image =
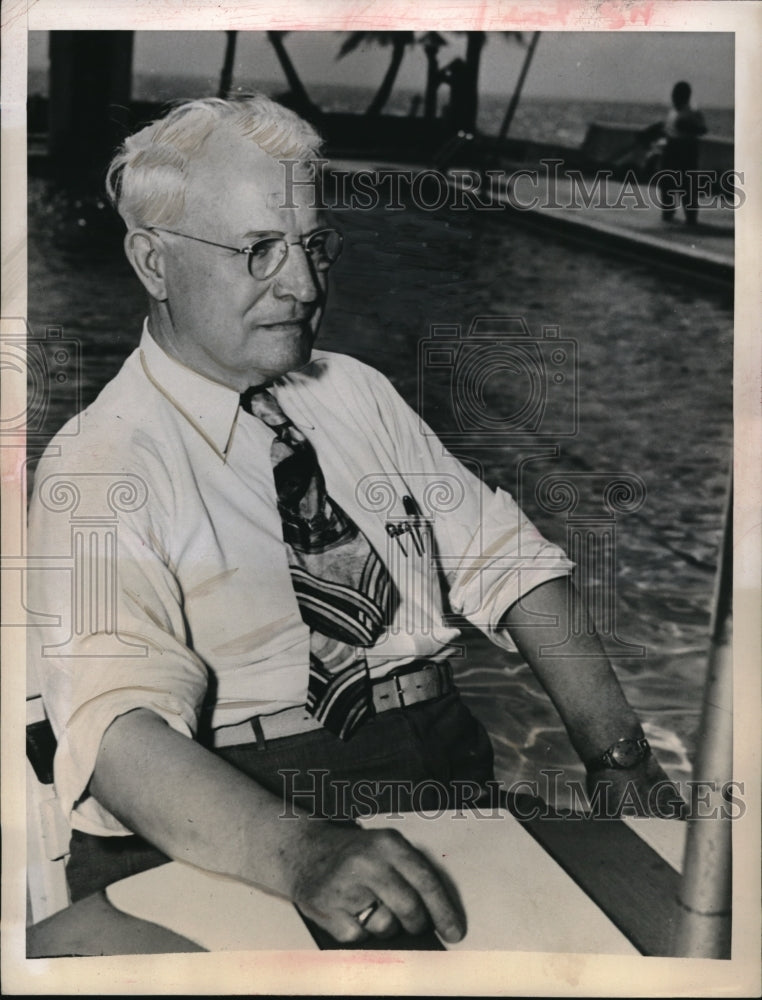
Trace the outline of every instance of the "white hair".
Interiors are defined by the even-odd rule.
[[[310,161],[319,157],[322,141],[313,127],[293,112],[262,94],[252,94],[233,99],[206,98],[184,102],[175,106],[164,116],[127,138],[110,163],[106,179],[106,187],[109,198],[129,228],[175,224],[183,214],[188,172],[190,161],[200,156],[209,137],[218,130],[227,129],[255,143],[270,156]]]

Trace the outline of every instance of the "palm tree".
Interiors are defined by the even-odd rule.
[[[525,79],[530,67],[534,52],[540,37],[540,31],[535,31],[528,48],[521,71],[502,123],[498,138],[499,145],[505,139],[516,111]]]
[[[424,119],[433,120],[437,114],[437,93],[441,78],[438,62],[438,50],[449,43],[438,31],[430,31],[423,34],[418,40],[424,51],[427,61],[427,77],[424,101]]]
[[[320,115],[320,110],[310,98],[290,58],[283,42],[283,37],[289,32],[281,31],[267,31],[268,39],[274,50],[289,85],[292,107],[305,117],[313,119]]]
[[[378,90],[365,112],[367,116],[379,115],[388,101],[394,86],[407,47],[415,42],[414,33],[409,31],[397,32],[352,32],[342,45],[338,53],[337,60],[342,58],[366,43],[372,42],[385,47],[390,45],[392,49],[390,62],[384,77]]]
[[[226,31],[226,45],[223,66],[221,72],[218,96],[222,98],[228,98],[232,85],[233,73],[237,36],[237,31]]]
[[[482,51],[487,39],[487,33],[470,31],[463,33],[467,35],[465,62],[458,76],[458,93],[453,93],[451,103],[455,116],[454,127],[470,132],[475,132],[478,113],[479,85],[479,76]],[[505,39],[524,44],[524,38],[522,32],[501,32]]]

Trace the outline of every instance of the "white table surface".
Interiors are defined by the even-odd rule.
[[[447,950],[530,951],[638,955],[633,945],[511,815],[503,811],[496,817],[449,813],[436,817],[408,814],[393,820],[382,816],[362,823],[369,828],[395,827],[438,866],[460,896],[469,924],[465,939]],[[106,889],[110,904],[133,916],[163,925],[211,951],[248,950],[318,950],[295,908],[288,901],[227,878],[210,874],[182,863],[173,862],[120,881]]]

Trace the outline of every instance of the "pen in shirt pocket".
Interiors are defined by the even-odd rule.
[[[425,532],[422,528],[421,516],[421,511],[417,503],[413,497],[409,495],[404,495],[402,499],[404,509],[407,516],[413,519],[411,527],[411,536],[416,547],[418,554],[422,556],[425,549]]]
[[[404,511],[410,520],[396,521],[387,521],[386,526],[386,531],[389,537],[396,540],[404,556],[408,557],[408,550],[402,538],[403,535],[409,535],[416,553],[422,557],[426,549],[426,534],[427,522],[423,519],[421,511],[413,497],[404,494],[402,500]]]

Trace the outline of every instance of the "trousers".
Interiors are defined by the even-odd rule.
[[[493,777],[493,751],[487,732],[454,691],[437,699],[374,715],[345,742],[322,728],[267,744],[251,743],[213,751],[282,799],[284,816],[297,807],[313,816],[347,822],[370,815],[454,809],[483,802]],[[167,856],[138,836],[100,837],[74,830],[72,835],[67,874],[72,903],[104,888],[110,883],[170,861]]]
[[[696,224],[698,216],[698,198],[697,183],[691,172],[696,171],[698,164],[698,141],[694,138],[668,139],[662,155],[661,169],[671,172],[660,177],[659,187],[662,206],[662,218],[671,219],[675,214],[681,204],[688,224]]]

